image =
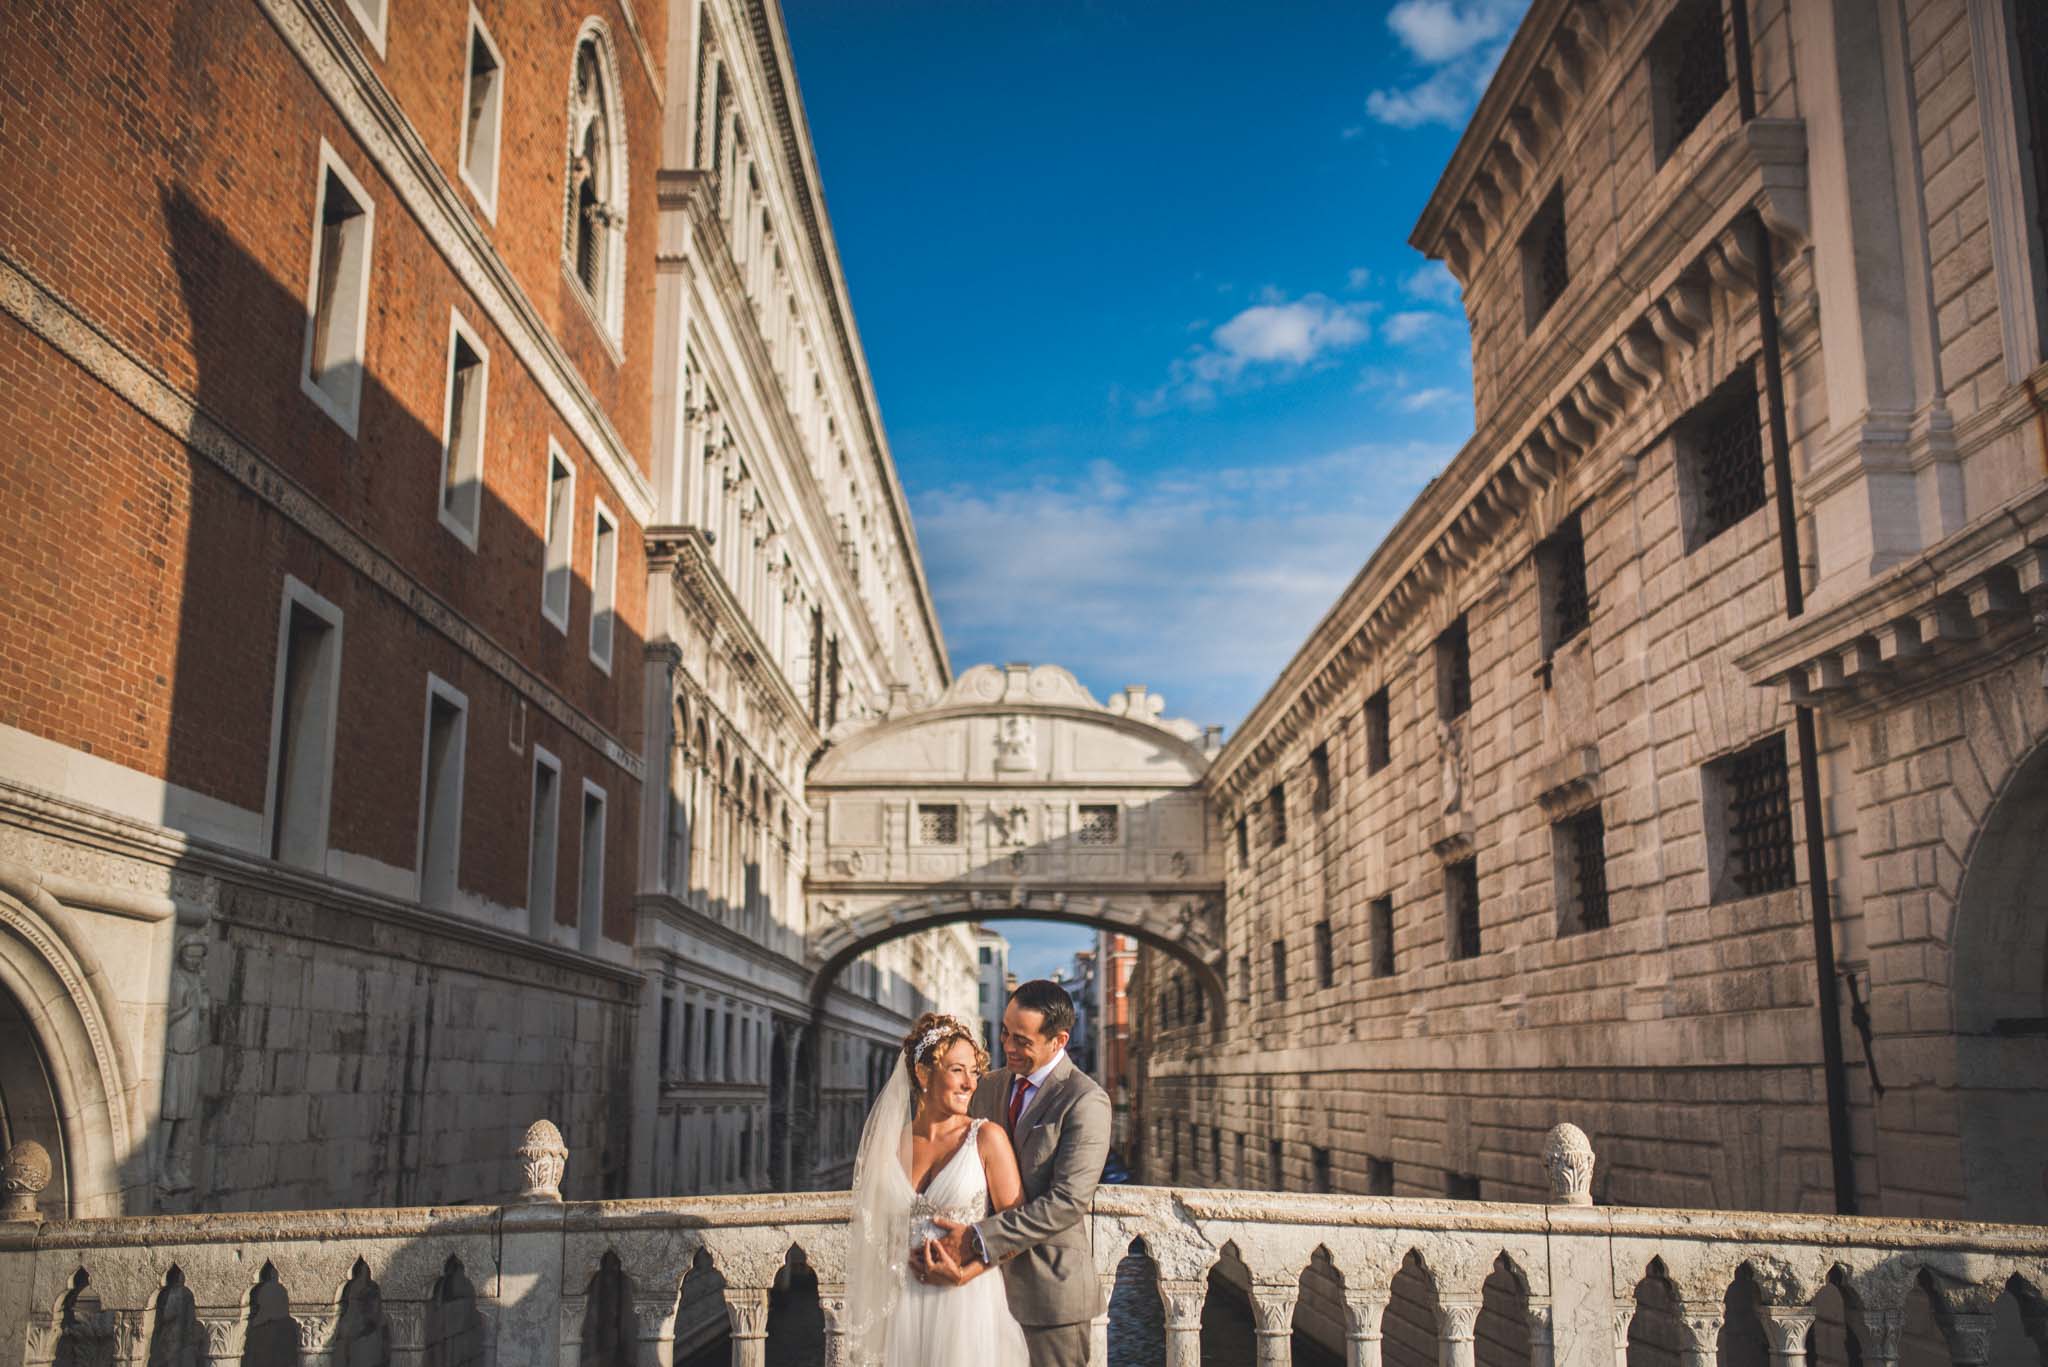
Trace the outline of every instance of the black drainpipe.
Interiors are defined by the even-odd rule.
[[[1818,1002],[1836,1213],[1856,1214],[1857,1202],[1840,1011],[1814,712],[1808,705],[1794,706]],[[1757,273],[1756,302],[1768,412],[1783,581],[1788,619],[1800,618],[1805,608],[1794,503],[1779,328],[1774,291],[1773,245],[1768,229],[1752,210]],[[1734,0],[1730,7],[1740,115],[1745,124],[1757,116],[1746,0]]]

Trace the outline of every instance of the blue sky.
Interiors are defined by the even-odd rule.
[[[942,0],[784,0],[799,78],[857,320],[956,672],[981,661],[1061,662],[1101,696],[1140,681],[1166,697],[1168,714],[1235,727],[1406,506],[1471,432],[1468,336],[1452,280],[1405,241],[1526,0],[1417,0],[1361,5]],[[1073,930],[1008,922],[1020,972],[1041,972],[1076,944]]]

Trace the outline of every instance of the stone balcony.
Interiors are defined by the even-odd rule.
[[[1934,1221],[1592,1207],[1592,1152],[1576,1129],[1559,1126],[1544,1157],[1555,1198],[1551,1205],[1149,1188],[1102,1188],[1093,1213],[1097,1271],[1112,1309],[1095,1323],[1094,1362],[1285,1362],[1332,1344],[1352,1367],[1795,1367],[1825,1364],[1986,1367],[2048,1362],[2048,1228]],[[9,1153],[7,1219],[0,1221],[0,1364],[425,1364],[669,1364],[725,1355],[737,1366],[844,1360],[838,1337],[846,1198],[843,1193],[564,1204],[553,1197],[564,1155],[550,1125],[528,1133],[526,1192],[504,1205],[42,1221],[34,1213],[35,1153]],[[1220,1294],[1251,1310],[1252,1329],[1232,1351],[1205,1337],[1204,1304]]]

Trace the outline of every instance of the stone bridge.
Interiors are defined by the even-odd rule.
[[[1222,992],[1221,878],[1203,781],[1219,733],[1161,717],[1162,700],[1134,687],[1101,704],[1067,671],[1055,666],[983,666],[967,670],[936,700],[919,705],[900,692],[879,719],[842,725],[806,780],[813,813],[807,890],[814,1000],[845,965],[877,944],[949,921],[1062,920],[1124,932],[1181,958],[1211,993]]]
[[[1103,1187],[1091,1213],[1095,1266],[1109,1307],[1093,1326],[1094,1363],[1345,1362],[1354,1367],[1799,1367],[2035,1367],[2048,1361],[2048,1228],[1952,1222],[1591,1207],[1592,1149],[1573,1126],[1557,1126],[1544,1153],[1551,1205]],[[26,1144],[8,1153],[9,1208],[0,1220],[0,1367],[57,1363],[482,1367],[690,1367],[727,1357],[737,1367],[846,1360],[839,1340],[847,1199],[844,1193],[561,1204],[556,1195],[567,1155],[552,1124],[538,1122],[506,1172],[525,1171],[523,1190],[506,1205],[40,1221],[34,1194],[49,1173]],[[1219,1308],[1246,1311],[1234,1348]]]

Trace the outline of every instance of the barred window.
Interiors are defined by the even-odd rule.
[[[1710,856],[1719,855],[1711,874],[1714,901],[1737,900],[1795,886],[1796,878],[1788,760],[1782,732],[1754,745],[1706,766],[1703,783],[1710,819],[1718,822],[1718,829],[1709,829]]]
[[[1724,44],[1721,0],[1681,0],[1650,44],[1649,57],[1651,75],[1653,139],[1656,163],[1661,166],[1704,120],[1729,87],[1728,61]]]
[[[1364,711],[1366,754],[1366,772],[1368,776],[1377,774],[1390,764],[1390,699],[1388,690],[1383,688],[1366,700]]]
[[[1482,1199],[1480,1180],[1476,1175],[1446,1172],[1445,1177],[1445,1195],[1450,1199],[1476,1201]]]
[[[1452,959],[1475,958],[1481,951],[1479,887],[1476,859],[1465,859],[1447,866],[1445,872],[1446,934],[1448,957]]]
[[[1566,229],[1561,183],[1553,188],[1531,220],[1519,242],[1524,284],[1526,325],[1532,331],[1562,295],[1569,283]]]
[[[1248,819],[1240,815],[1235,824],[1235,836],[1237,859],[1240,868],[1248,867],[1250,862],[1249,847],[1249,834]]]
[[[1241,1187],[1247,1183],[1249,1174],[1246,1169],[1246,1138],[1242,1131],[1234,1134],[1234,1171],[1237,1183]]]
[[[959,843],[960,826],[958,805],[932,805],[918,804],[919,842],[926,845],[955,845]]]
[[[1078,844],[1095,846],[1108,846],[1117,844],[1119,839],[1119,808],[1114,805],[1084,805],[1079,808]]]
[[[1283,784],[1275,784],[1269,793],[1268,804],[1271,844],[1277,846],[1286,843],[1288,833],[1287,826],[1286,792]]]
[[[1239,999],[1247,1004],[1251,1001],[1252,989],[1252,979],[1249,954],[1240,954],[1237,958],[1237,979],[1239,986]]]
[[[1446,721],[1469,713],[1472,703],[1472,684],[1467,619],[1462,615],[1437,638],[1434,652],[1439,714]]]
[[[1317,745],[1311,753],[1312,785],[1312,808],[1317,813],[1327,812],[1331,804],[1331,773],[1327,743]]]
[[[1373,977],[1391,977],[1396,971],[1395,949],[1393,938],[1393,900],[1391,896],[1384,896],[1371,901],[1369,910]]]
[[[1394,1191],[1394,1172],[1391,1160],[1374,1157],[1368,1157],[1366,1161],[1367,1178],[1366,1183],[1366,1194],[1373,1195],[1391,1196]]]
[[[1312,1191],[1319,1193],[1327,1193],[1331,1191],[1331,1155],[1327,1148],[1319,1146],[1312,1146]]]
[[[1565,935],[1603,928],[1609,924],[1607,884],[1605,874],[1604,818],[1597,806],[1553,826],[1553,846],[1557,866],[1558,934]]]
[[[1210,1163],[1212,1176],[1219,1183],[1224,1180],[1222,1161],[1221,1130],[1219,1126],[1211,1126],[1210,1131]]]
[[[1273,1138],[1268,1145],[1268,1168],[1269,1184],[1273,1190],[1281,1190],[1283,1186],[1283,1148],[1282,1141]]]
[[[1273,993],[1275,1000],[1285,1001],[1288,987],[1287,978],[1286,947],[1284,940],[1275,939],[1272,944],[1272,959]]]
[[[1536,548],[1536,561],[1541,599],[1540,616],[1543,655],[1545,660],[1587,628],[1591,616],[1583,537],[1579,515],[1573,514]]]
[[[1687,551],[1694,551],[1765,506],[1766,496],[1763,432],[1753,366],[1744,365],[1682,419],[1673,431],[1686,510]]]
[[[1318,923],[1315,929],[1315,941],[1318,984],[1320,988],[1327,989],[1335,986],[1334,945],[1333,929],[1330,921],[1327,917]]]

